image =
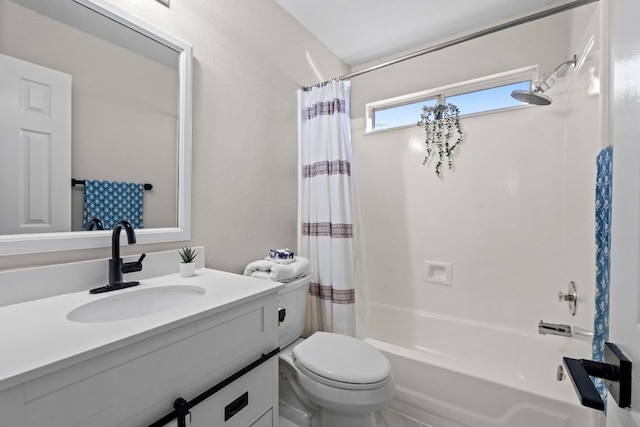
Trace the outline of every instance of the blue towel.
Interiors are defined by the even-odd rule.
[[[594,335],[592,345],[592,355],[594,361],[603,361],[604,343],[608,339],[609,327],[609,296],[610,274],[611,226],[612,183],[613,147],[609,146],[601,150],[597,158],[596,207],[595,211],[596,221],[596,283],[594,329]],[[606,389],[601,378],[592,379],[606,404]]]
[[[85,229],[91,219],[96,218],[101,220],[105,229],[110,231],[120,220],[126,220],[136,229],[143,228],[143,210],[144,188],[143,184],[90,180],[85,180],[85,190],[83,220],[83,229]]]

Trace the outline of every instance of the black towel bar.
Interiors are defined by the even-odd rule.
[[[78,179],[72,178],[71,183],[72,187],[74,187],[77,185],[85,185],[85,181],[83,178],[82,180]],[[153,189],[153,185],[148,183],[145,183],[144,186],[144,190],[146,190],[148,191]]]
[[[591,380],[590,376],[602,378],[607,389],[620,408],[630,408],[632,388],[632,363],[620,350],[615,344],[605,342],[604,353],[604,363],[590,360],[563,357],[563,361],[568,371],[569,376],[582,405],[593,409],[604,411],[605,407],[604,402]]]

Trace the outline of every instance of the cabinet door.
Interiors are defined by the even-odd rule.
[[[269,411],[259,418],[256,422],[251,425],[251,427],[273,427],[273,413],[271,409]]]
[[[278,357],[273,358],[238,379],[226,387],[196,406],[191,408],[190,427],[208,427],[213,426],[236,427],[259,426],[272,426],[272,414],[265,418],[265,415],[272,413],[270,409],[273,404],[272,388],[273,371],[278,369],[277,363]]]

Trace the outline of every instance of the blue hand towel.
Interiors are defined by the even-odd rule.
[[[102,222],[106,230],[113,229],[114,225],[122,220],[126,220],[136,229],[143,228],[143,210],[144,188],[143,184],[130,183],[126,182],[116,182],[92,180],[85,180],[85,190],[83,220],[83,229],[87,226],[89,221],[93,218],[99,218]]]
[[[612,178],[613,154],[613,147],[609,146],[603,149],[597,157],[596,206],[596,284],[594,330],[594,336],[592,344],[592,355],[594,361],[603,361],[604,342],[608,340],[609,324],[609,302],[610,268],[611,230]],[[606,389],[601,379],[596,378],[592,379],[606,404]]]

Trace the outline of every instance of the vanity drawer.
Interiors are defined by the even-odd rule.
[[[207,399],[190,409],[191,417],[187,416],[187,426],[192,427],[204,427],[217,426],[232,427],[273,426],[272,413],[275,374],[278,368],[277,364],[278,358],[274,357],[252,370]]]

